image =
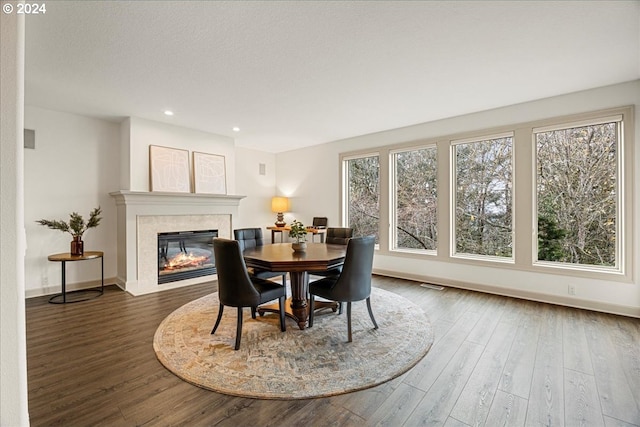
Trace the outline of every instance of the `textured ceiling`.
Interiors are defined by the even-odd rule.
[[[48,1],[46,14],[26,17],[26,104],[116,120],[129,115],[234,137],[238,146],[273,152],[292,149],[640,78],[640,1],[374,1],[207,1]],[[175,111],[173,118],[162,115],[165,108]],[[238,125],[240,132],[230,130]]]

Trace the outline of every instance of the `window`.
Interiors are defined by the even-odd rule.
[[[560,126],[554,128],[534,129],[536,156],[537,200],[537,261],[572,264],[583,266],[617,267],[620,249],[619,219],[620,205],[620,186],[621,116],[588,123]]]
[[[409,265],[415,260],[441,261],[454,265],[497,265],[508,270],[549,273],[586,278],[630,282],[633,276],[634,244],[632,237],[634,212],[633,196],[638,184],[633,174],[634,150],[634,107],[620,107],[610,109],[510,125],[494,129],[437,137],[421,142],[415,140],[387,146],[376,146],[375,151],[355,151],[341,154],[343,224],[354,228],[355,235],[374,234],[377,238],[380,270],[393,270],[396,260]]]
[[[379,230],[380,210],[379,206],[380,194],[380,168],[378,155],[370,155],[343,160],[343,167],[345,191],[344,208],[345,224],[353,229],[355,236],[376,235],[376,244],[379,244]]]
[[[513,248],[512,226],[513,222],[512,191],[513,162],[512,157],[513,134],[496,136],[480,140],[456,141],[453,146],[453,158],[455,165],[454,195],[455,205],[454,226],[455,254],[464,254],[513,258]]]
[[[392,198],[393,222],[393,249],[402,249],[435,250],[437,242],[437,189],[436,185],[437,167],[437,147],[424,148],[402,151],[392,152],[392,166],[394,173]]]

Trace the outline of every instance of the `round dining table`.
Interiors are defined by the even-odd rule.
[[[309,273],[326,270],[341,266],[344,263],[347,245],[342,245],[319,243],[308,243],[305,252],[294,252],[290,243],[277,243],[264,245],[246,249],[243,253],[246,266],[269,271],[289,273],[291,286],[291,296],[287,301],[285,314],[296,321],[300,329],[304,329],[309,315],[308,296]],[[257,311],[261,314],[267,311],[272,312],[279,311],[277,305],[259,307]],[[324,304],[320,301],[315,301],[315,309]],[[337,307],[337,303],[330,303],[333,310]]]

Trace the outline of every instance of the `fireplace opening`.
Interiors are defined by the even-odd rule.
[[[213,249],[213,239],[218,236],[218,230],[201,230],[199,231],[189,231],[162,233],[158,233],[158,284],[162,284],[216,273]]]

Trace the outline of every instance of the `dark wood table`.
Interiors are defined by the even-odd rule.
[[[291,247],[291,243],[278,243],[280,244],[265,245],[248,249],[243,252],[244,259],[247,266],[271,271],[290,272],[291,296],[287,301],[285,314],[296,321],[300,329],[304,329],[309,315],[307,298],[308,294],[308,288],[309,272],[326,270],[337,267],[343,264],[345,259],[347,246],[321,243],[307,243],[307,248],[305,252],[294,252]],[[257,310],[261,314],[266,311],[278,311],[276,305],[272,307],[261,307]],[[316,301],[316,305],[322,302]]]
[[[60,253],[47,256],[49,261],[57,262],[61,262],[61,293],[53,296],[49,299],[49,303],[60,304],[85,301],[92,298],[88,295],[84,298],[69,300],[67,299],[67,295],[71,293],[82,293],[86,294],[93,293],[93,297],[99,296],[104,293],[104,253],[101,251],[85,251],[83,255],[76,256],[69,253]],[[93,259],[100,259],[101,263],[101,286],[97,289],[82,289],[71,291],[66,291],[66,262],[75,262],[80,261],[91,260]]]

